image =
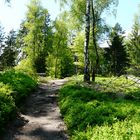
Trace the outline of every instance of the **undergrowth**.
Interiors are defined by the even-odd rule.
[[[22,105],[25,99],[36,86],[37,85],[37,81],[29,76],[21,72],[19,72],[14,70],[10,70],[8,71],[7,71],[0,73],[0,133],[1,135],[4,131],[4,128],[5,124],[11,120],[15,117],[17,112],[17,108]]]
[[[134,85],[133,82],[122,77],[118,78],[117,80],[113,79],[113,82],[110,82],[110,78],[97,77],[95,83],[89,86],[79,81],[77,82],[72,81],[66,85],[60,90],[59,99],[59,103],[62,115],[67,126],[72,140],[136,140],[140,139],[140,105],[139,101],[134,98],[128,98],[129,94],[138,96],[140,91],[138,85]],[[130,88],[120,88],[120,86],[126,86],[126,84]],[[97,88],[98,85],[98,90],[95,90],[95,86]],[[107,86],[106,83],[111,84]],[[120,95],[121,92],[121,97]]]

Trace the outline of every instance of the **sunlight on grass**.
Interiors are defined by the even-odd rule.
[[[122,77],[118,78],[114,77],[110,78],[98,77],[96,81],[92,86],[88,87],[87,85],[81,84],[79,79],[83,76],[79,76],[78,83],[72,80],[60,90],[59,99],[59,103],[62,115],[63,115],[65,123],[67,124],[72,140],[114,140],[114,139],[118,140],[122,140],[126,139],[127,140],[131,139],[135,140],[140,139],[140,105],[139,100],[128,98],[128,94],[135,95],[135,93],[139,93],[140,91],[139,86],[132,83],[134,82],[129,80]],[[95,90],[94,87],[96,84],[99,85],[100,90]],[[124,95],[121,99],[117,93],[123,93]],[[121,87],[125,86],[130,86],[126,89]],[[110,84],[107,86],[108,82]],[[137,94],[137,97],[140,96]]]

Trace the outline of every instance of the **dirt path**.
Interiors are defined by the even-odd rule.
[[[58,89],[67,81],[65,80],[53,80],[46,84],[40,84],[38,91],[31,95],[28,99],[25,105],[24,110],[25,108],[24,113],[20,115],[20,117],[16,119],[12,126],[10,126],[10,130],[6,133],[8,133],[3,140],[68,140],[68,137],[66,133],[66,128],[64,123],[61,117],[60,111],[58,107],[57,101],[57,97]]]

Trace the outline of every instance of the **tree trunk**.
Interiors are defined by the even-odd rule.
[[[92,68],[92,81],[95,81],[95,75],[99,66],[99,56],[96,42],[96,35],[95,31],[97,19],[96,20],[94,9],[93,0],[91,0],[92,12],[92,19],[93,17],[92,26],[92,33],[93,47],[94,45],[93,51],[95,48],[96,58],[96,63],[95,68],[93,65]]]
[[[56,57],[55,64],[55,78],[57,78],[57,69],[58,57]]]
[[[61,41],[60,39],[57,44],[56,52],[56,56],[54,57],[56,57],[55,64],[55,70],[54,75],[55,73],[55,78],[57,78],[58,70],[57,72],[58,68],[57,70],[58,61],[59,53],[59,49]]]
[[[90,28],[90,0],[86,0],[86,16],[85,14],[86,18],[85,16],[86,20],[85,34],[85,38],[84,51],[84,81],[86,82],[90,82],[90,78],[89,65],[89,51],[88,53],[89,42]]]

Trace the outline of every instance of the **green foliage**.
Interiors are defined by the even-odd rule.
[[[5,93],[7,95],[11,95],[12,91],[12,89],[9,85],[3,84],[1,81],[0,84],[0,91],[1,93]]]
[[[122,77],[115,82],[115,76],[109,86],[113,86],[111,91],[110,88],[105,89],[105,84],[110,82],[110,78],[106,78],[98,77],[97,80],[96,86],[94,85],[90,88],[82,83],[77,84],[77,82],[71,82],[66,85],[60,90],[59,101],[60,108],[66,124],[70,133],[72,140],[83,140],[96,139],[98,140],[103,139],[107,140],[108,139],[112,140],[116,138],[121,140],[126,139],[134,139],[132,138],[139,139],[140,137],[139,132],[140,124],[136,123],[140,121],[139,117],[140,113],[140,106],[139,102],[135,100],[131,101],[130,98],[125,98],[130,93],[138,92],[139,90],[138,86],[134,85],[128,89],[122,91],[122,89],[116,89],[122,84],[126,84],[130,85],[133,82],[129,80],[127,81]],[[93,88],[100,85],[100,91],[95,91]],[[127,95],[126,96],[120,97],[121,92]]]
[[[20,102],[20,99],[22,99],[26,97],[31,90],[32,88],[33,90],[36,86],[36,81],[35,81],[30,77],[23,73],[12,70],[11,70],[0,74],[0,82],[1,80],[4,84],[8,84],[11,87],[13,91],[12,96],[15,100],[16,103]]]
[[[36,71],[32,64],[32,60],[28,58],[25,59],[21,61],[20,62],[15,68],[15,70],[20,71],[34,77],[36,75]]]
[[[7,85],[4,84],[0,82],[0,135],[4,129],[3,128],[6,122],[13,118],[15,116],[16,112],[16,108],[14,100],[12,97],[13,96],[10,96],[12,92],[11,88]]]
[[[0,25],[0,70],[4,69],[3,68],[2,63],[2,56],[1,56],[3,52],[2,51],[4,48],[5,47],[4,42],[5,38],[5,34],[3,30],[5,29]]]
[[[129,120],[124,120],[126,121],[118,122],[114,123],[111,128],[109,125],[105,125],[101,127],[98,127],[98,126],[93,129],[94,134],[93,134],[91,138],[92,140],[96,139],[98,140],[102,139],[107,140],[115,140],[113,139],[122,140],[130,140],[128,139],[136,140],[140,139],[140,130],[139,132],[140,127],[140,123],[138,122],[133,121]]]
[[[31,62],[29,66],[31,70],[33,68],[36,72],[41,73],[45,73],[46,71],[46,58],[51,50],[53,37],[52,34],[52,28],[50,25],[50,18],[47,9],[43,8],[39,0],[31,0],[30,4],[27,6],[28,10],[27,12],[25,21],[21,24],[21,29],[20,29],[18,34],[19,36],[17,39],[17,46],[20,47],[23,57],[25,60],[23,61],[27,61],[26,60]],[[37,66],[41,65],[40,66],[40,67]],[[27,62],[23,62],[25,63]]]
[[[62,58],[61,59],[61,66],[60,70],[61,72],[60,77],[63,78],[72,76],[74,73],[74,63],[73,65],[74,61],[73,63],[73,57],[71,51],[68,49],[66,49],[64,53]]]
[[[104,53],[105,59],[105,64],[108,70],[107,71],[108,75],[110,73],[114,75],[121,75],[125,73],[126,69],[126,68],[128,65],[128,55],[126,51],[126,48],[123,41],[124,40],[123,33],[121,26],[117,23],[113,29],[112,30],[110,34],[110,40],[111,44],[110,47],[105,49],[105,55]]]
[[[66,0],[62,0],[60,1],[64,3],[62,4],[69,3],[70,3],[70,11],[74,22],[78,27],[83,25],[84,22],[85,24],[85,19],[86,5],[86,1],[80,0],[74,1],[76,0],[69,0],[71,1]],[[118,4],[118,0],[105,0],[107,1],[101,0],[93,0],[94,3],[95,15],[98,16],[98,20],[99,20],[102,13],[104,12],[108,12],[108,13],[110,12],[111,14],[114,13],[115,9]]]
[[[128,79],[123,76],[119,77],[97,77],[96,80],[96,84],[98,84],[98,89],[100,90],[104,90],[104,92],[120,93],[131,94],[131,93],[135,94],[135,93],[139,92],[139,85],[133,81]]]
[[[24,101],[25,97],[27,97],[32,90],[35,89],[36,85],[37,85],[37,81],[33,79],[27,75],[23,73],[14,70],[11,70],[7,71],[0,73],[0,134],[4,131],[4,127],[6,123],[15,117],[17,112],[17,106],[22,105],[23,101]]]
[[[135,19],[134,24],[132,28],[132,32],[129,36],[126,42],[127,46],[127,52],[128,52],[131,66],[128,70],[128,72],[137,76],[139,76],[140,75],[139,71],[140,65],[140,58],[139,60],[140,52],[140,32],[139,34],[140,28],[140,14],[137,14],[135,17]]]
[[[76,130],[75,134],[78,133],[78,134],[73,136],[72,139],[73,140],[90,140],[88,139],[93,140],[131,140],[129,139],[133,140],[137,140],[140,139],[140,130],[139,132],[140,127],[140,123],[138,122],[133,121],[129,120],[126,120],[122,121],[118,121],[111,126],[106,124],[105,124],[102,126],[95,126],[94,128],[88,127],[88,129],[84,132],[77,132]]]
[[[54,22],[55,30],[53,38],[53,50],[48,56],[46,59],[46,63],[47,75],[50,76],[57,78],[62,78],[70,76],[74,73],[74,71],[73,56],[69,47],[68,46],[68,27],[66,21],[65,23],[65,19],[64,15],[61,15],[60,19],[58,19]]]
[[[4,42],[0,42],[4,45],[1,45],[2,49],[1,47],[0,58],[0,62],[1,68],[2,70],[7,69],[16,65],[16,61],[17,53],[16,42],[15,44],[16,40],[16,32],[13,30],[11,30],[7,36],[7,38],[6,36]]]
[[[83,32],[78,32],[75,38],[74,39],[73,43],[70,47],[70,48],[74,55],[74,62],[76,74],[83,73],[84,65],[84,60],[83,62],[84,58],[84,55],[83,50],[84,52],[83,48],[84,42],[84,37],[85,37]]]

